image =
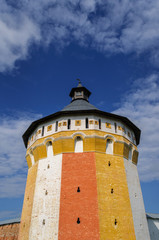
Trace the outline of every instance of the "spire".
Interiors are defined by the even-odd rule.
[[[78,81],[78,86],[76,87],[82,87],[81,80],[77,78],[76,80]]]
[[[88,102],[88,99],[91,94],[91,92],[86,88],[82,86],[81,81],[80,79],[76,79],[78,82],[78,86],[76,88],[72,88],[70,93],[69,95],[72,99],[72,101],[79,100],[77,99],[82,99]]]

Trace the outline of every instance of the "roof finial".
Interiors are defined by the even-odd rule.
[[[82,87],[81,81],[78,77],[76,80],[78,81],[78,87]]]

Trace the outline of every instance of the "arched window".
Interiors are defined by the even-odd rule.
[[[129,155],[128,160],[132,160],[132,147],[130,147],[129,150]]]
[[[113,141],[111,139],[107,139],[106,146],[106,153],[109,154],[113,154]]]
[[[49,143],[48,141],[46,145],[47,151],[47,157],[52,157],[53,155],[53,150],[52,143],[50,140]]]
[[[83,152],[83,141],[81,137],[79,136],[77,136],[75,140],[75,150],[76,154],[78,152]]]
[[[32,151],[31,150],[30,155],[31,161],[33,166],[35,162],[34,160],[34,156]]]

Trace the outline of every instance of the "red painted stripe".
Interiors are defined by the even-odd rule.
[[[95,161],[95,157],[94,153],[69,153],[67,154],[63,154],[62,167],[61,192],[60,206],[59,229],[59,240],[96,240],[100,239],[99,234],[99,223],[98,208],[97,191],[96,174]],[[80,224],[77,224],[77,219],[80,218]],[[78,187],[80,188],[80,192],[77,192]]]

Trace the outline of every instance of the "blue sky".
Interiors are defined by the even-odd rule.
[[[44,0],[31,1],[13,0],[0,0],[0,134],[0,219],[13,217],[19,215],[21,211],[27,171],[27,165],[25,159],[25,149],[21,136],[32,121],[60,110],[70,102],[69,93],[72,87],[77,85],[76,78],[80,78],[82,82],[92,93],[89,101],[100,109],[105,111],[117,113],[128,117],[142,130],[141,141],[139,148],[140,154],[138,166],[145,206],[147,212],[159,213],[159,167],[158,158],[159,140],[158,136],[159,130],[159,36],[158,28],[159,24],[159,4],[157,0],[106,0],[87,0],[83,1],[71,0],[66,1]]]

